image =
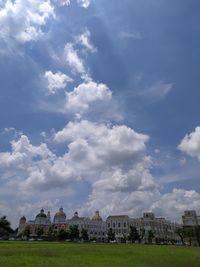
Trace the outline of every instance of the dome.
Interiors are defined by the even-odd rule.
[[[99,216],[99,211],[96,211],[94,216],[93,216],[92,220],[98,221],[102,221],[102,219],[100,215]]]
[[[64,212],[62,206],[56,214],[55,214],[54,218],[62,218],[66,219],[66,214]]]
[[[20,219],[20,223],[25,222],[26,222],[26,217],[24,216],[23,215]]]
[[[40,213],[36,215],[36,218],[47,218],[47,216],[44,212],[44,209],[41,209]]]
[[[71,218],[74,219],[78,219],[79,218],[77,210],[74,214],[75,215]]]

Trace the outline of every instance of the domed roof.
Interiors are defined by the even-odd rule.
[[[20,219],[20,221],[26,221],[26,217],[24,216],[23,215]]]
[[[64,212],[62,206],[56,214],[55,214],[54,218],[62,218],[66,219],[66,214]]]
[[[75,215],[71,218],[74,219],[78,219],[79,218],[77,210],[74,214]]]
[[[41,209],[40,213],[36,215],[36,218],[47,218],[47,216],[44,212],[44,209]]]
[[[99,213],[99,211],[96,211],[94,216],[93,216],[92,220],[98,221],[102,221],[102,219]]]

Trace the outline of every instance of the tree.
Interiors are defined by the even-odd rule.
[[[81,237],[84,241],[88,241],[89,239],[88,231],[86,229],[82,229],[81,233]]]
[[[146,229],[142,228],[140,230],[140,240],[141,242],[144,238],[145,234],[145,230]]]
[[[77,225],[70,225],[69,230],[69,236],[72,241],[75,239],[79,239],[79,233],[80,235],[79,230]]]
[[[182,228],[178,228],[176,232],[179,237],[180,237],[182,244],[183,245],[185,245],[184,239],[185,233],[184,229]]]
[[[199,246],[200,248],[200,225],[198,225],[194,227],[194,235],[196,239]]]
[[[6,218],[6,216],[2,216],[4,217],[0,217],[0,236],[3,237],[8,237],[10,233],[11,234],[13,231],[11,227],[10,228],[10,223]]]
[[[148,242],[151,243],[152,243],[152,239],[154,238],[154,234],[152,230],[149,230],[148,233]]]
[[[36,231],[37,236],[40,237],[44,234],[44,232],[43,228],[41,228],[39,227]]]
[[[52,240],[55,236],[54,234],[53,227],[50,225],[48,229],[47,236],[48,236],[48,240]]]
[[[60,229],[57,234],[58,240],[63,241],[69,238],[69,233],[63,229]]]
[[[27,225],[24,230],[22,235],[25,237],[27,238],[25,239],[29,239],[30,235],[30,227],[31,226]]]
[[[112,229],[111,227],[108,231],[107,235],[108,237],[108,241],[114,241],[115,239],[115,234]]]
[[[137,227],[131,226],[130,227],[130,232],[128,238],[132,243],[136,243],[135,242],[137,239],[139,242],[140,238],[140,237],[136,228]]]
[[[187,227],[189,228],[185,228],[183,229],[184,233],[183,231],[184,236],[188,238],[190,247],[192,244],[192,240],[195,238],[196,232],[194,227]]]

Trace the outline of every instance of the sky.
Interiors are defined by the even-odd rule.
[[[200,185],[199,181],[200,159],[200,88],[199,70],[200,60],[200,19],[199,14],[200,2],[196,0],[185,1],[179,0],[139,0],[0,0],[0,186],[0,215],[6,215],[16,228],[19,218],[23,215],[32,220],[40,209],[50,210],[53,215],[62,205],[69,219],[76,210],[83,216],[91,216],[98,209],[103,217],[115,214],[126,214],[132,217],[141,217],[143,212],[152,211],[158,217],[165,217],[173,221],[180,222],[184,210],[194,209],[200,214]]]

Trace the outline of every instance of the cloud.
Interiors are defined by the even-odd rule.
[[[144,100],[145,100],[150,103],[154,103],[154,102],[163,100],[171,91],[173,88],[173,84],[171,83],[165,83],[161,81],[157,82],[150,87],[146,89],[142,90],[138,93],[138,97],[139,96]]]
[[[64,52],[65,60],[74,71],[80,74],[85,74],[86,72],[83,61],[82,60],[78,55],[78,51],[74,49],[73,45],[72,43],[68,43],[65,45]]]
[[[101,101],[109,101],[112,97],[112,93],[108,87],[104,84],[100,83],[99,84],[92,81],[88,81],[90,82],[86,82],[82,83],[71,92],[67,92],[66,95],[66,109],[68,110],[81,112],[89,108],[89,105],[94,102]]]
[[[183,211],[188,210],[192,210],[196,209],[199,213],[200,209],[199,208],[200,194],[198,193],[194,190],[187,190],[174,188],[173,191],[160,196],[159,199],[152,204],[151,209],[153,211],[157,214],[173,219],[174,221],[181,220],[181,215],[183,215]]]
[[[23,199],[30,199],[39,194],[45,199],[59,199],[62,195],[61,190],[68,190],[74,186],[77,188],[81,182],[89,184],[91,188],[88,198],[81,202],[82,206],[81,211],[86,214],[90,213],[96,209],[100,209],[103,215],[124,213],[133,216],[141,216],[142,212],[147,211],[153,211],[159,216],[166,216],[175,220],[179,219],[184,210],[198,208],[200,197],[199,193],[192,190],[175,189],[171,192],[163,194],[159,193],[159,188],[154,178],[151,173],[152,161],[146,150],[146,144],[149,138],[148,136],[134,131],[134,130],[124,125],[119,125],[113,126],[109,124],[101,123],[95,123],[87,120],[83,120],[78,122],[70,122],[61,130],[54,134],[54,141],[65,146],[66,149],[63,155],[58,156],[49,149],[45,143],[37,145],[32,144],[27,136],[23,135],[16,141],[11,141],[11,152],[0,152],[1,182],[2,186],[0,190],[1,195],[3,189],[7,195],[11,194],[13,198],[17,197],[18,201],[23,201]],[[52,192],[52,198],[48,198],[47,192]],[[13,188],[15,188],[15,192],[13,196]]]
[[[81,5],[82,7],[87,8],[88,8],[90,4],[90,0],[77,0],[77,3]]]
[[[70,0],[60,0],[60,4],[63,6],[69,6],[71,2]]]
[[[178,149],[190,156],[193,157],[197,157],[199,161],[200,159],[200,127],[196,127],[194,131],[194,132],[191,133],[186,135],[181,141],[182,142],[178,145]]]
[[[10,47],[14,40],[15,41],[20,43],[24,43],[36,40],[44,34],[43,27],[47,22],[51,18],[55,18],[54,8],[49,0],[42,1],[42,0],[35,1],[29,0],[17,0],[15,1],[7,0],[3,6],[0,10],[0,23],[1,27],[0,30],[0,34],[1,42],[5,43]]]
[[[79,43],[89,51],[91,52],[95,52],[98,50],[91,44],[90,39],[90,37],[91,35],[89,30],[87,29],[86,28],[85,32],[80,35],[76,37],[76,42]]]
[[[120,32],[119,36],[121,37],[119,38],[130,39],[142,40],[143,38],[140,32],[127,32],[123,31],[121,32]]]
[[[54,73],[51,71],[46,71],[44,75],[45,79],[46,77],[47,83],[48,93],[53,94],[55,94],[58,90],[63,89],[65,88],[67,83],[72,81],[74,80],[65,74],[59,71],[55,73]]]

